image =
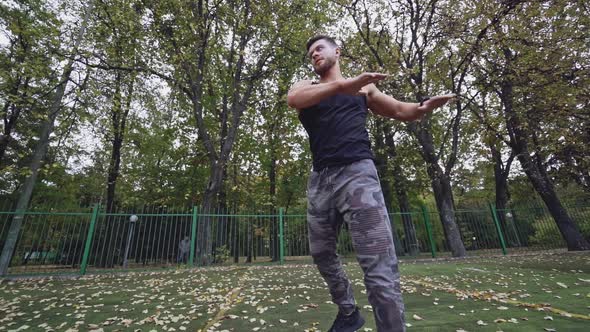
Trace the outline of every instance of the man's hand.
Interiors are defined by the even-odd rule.
[[[429,113],[430,112],[436,108],[440,107],[451,101],[455,100],[458,97],[454,94],[449,94],[445,95],[441,95],[432,97],[429,99],[423,102],[422,106],[418,106],[418,111],[422,113],[423,114]]]
[[[387,74],[379,73],[370,73],[366,72],[352,78],[346,79],[342,82],[341,89],[341,93],[355,95],[363,94],[367,94],[368,92],[364,87],[370,84],[375,83],[384,79],[389,76]]]

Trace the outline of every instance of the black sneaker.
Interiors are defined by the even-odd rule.
[[[353,332],[359,329],[364,325],[365,321],[360,312],[358,307],[356,307],[354,312],[349,315],[346,315],[339,311],[337,316],[332,326],[327,332]]]

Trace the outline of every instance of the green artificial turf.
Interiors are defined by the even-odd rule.
[[[28,279],[5,281],[0,285],[0,331],[206,331],[327,331],[338,309],[331,301],[323,280],[313,265],[284,265],[223,267],[87,276],[76,279]],[[570,254],[566,253],[500,257],[480,257],[461,260],[437,260],[426,262],[402,262],[400,266],[408,331],[590,331],[590,254]],[[355,262],[348,262],[345,268],[354,287],[356,298],[367,322],[361,331],[377,331],[364,288],[362,273]]]

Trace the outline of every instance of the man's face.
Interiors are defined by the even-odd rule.
[[[337,61],[339,57],[340,53],[340,49],[336,47],[324,39],[320,39],[313,43],[310,47],[307,54],[316,73],[321,76],[329,70]]]

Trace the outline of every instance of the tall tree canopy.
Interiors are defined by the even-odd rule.
[[[460,0],[321,1],[147,0],[67,0],[56,3],[35,0],[0,3],[0,206],[6,210],[49,206],[59,209],[100,203],[110,210],[132,206],[199,206],[205,211],[230,210],[273,211],[281,206],[292,213],[305,213],[306,178],[312,165],[307,138],[294,110],[288,108],[284,96],[295,81],[314,76],[305,57],[305,40],[318,33],[334,34],[343,48],[343,70],[348,77],[366,71],[381,71],[391,74],[378,88],[402,101],[418,101],[425,96],[453,92],[462,98],[417,122],[403,123],[371,116],[368,125],[387,203],[392,211],[410,211],[424,204],[435,204],[445,238],[444,244],[456,257],[465,255],[462,224],[455,218],[455,210],[494,201],[499,210],[509,210],[535,191],[535,198],[546,206],[570,249],[588,249],[587,236],[566,209],[571,201],[586,202],[590,195],[590,28],[590,8],[585,2],[560,0],[487,2]],[[206,218],[199,225],[201,258],[211,254],[210,225]],[[409,213],[396,226],[411,236],[415,230]],[[414,252],[418,243],[403,238],[405,251]],[[504,213],[499,218],[505,228]]]

